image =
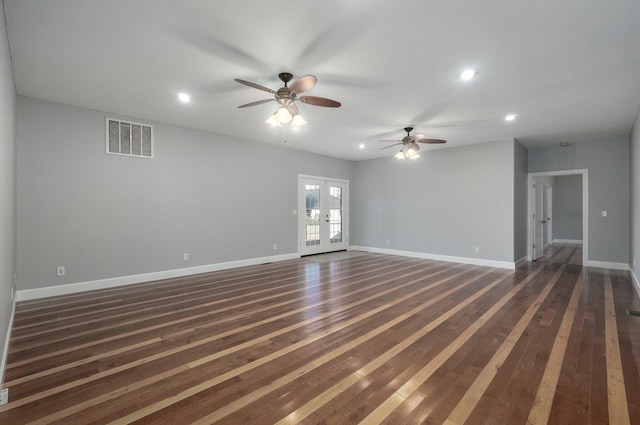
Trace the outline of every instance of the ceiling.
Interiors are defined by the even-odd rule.
[[[245,0],[192,0],[170,1],[144,0],[4,0],[17,94],[147,120],[151,120],[264,142],[349,160],[361,160],[393,155],[396,149],[382,150],[380,139],[401,139],[405,134],[402,128],[409,125],[429,137],[449,140],[444,148],[516,138],[528,148],[628,136],[640,106],[640,3],[636,0],[486,1],[438,0],[281,0],[277,1]],[[306,94],[339,100],[343,107],[335,109],[298,104],[308,124],[299,130],[270,127],[263,121],[276,110],[276,102],[238,110],[237,105],[268,98],[269,94],[234,82],[236,77],[275,89],[283,86],[276,75],[284,70],[298,77],[312,73],[320,81]],[[459,73],[467,68],[476,68],[477,76],[471,81],[460,80]],[[192,102],[184,105],[176,99],[179,92],[190,93]],[[510,112],[519,115],[512,123],[503,119]],[[443,147],[423,145],[423,152]]]

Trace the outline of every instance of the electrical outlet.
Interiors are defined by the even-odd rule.
[[[184,253],[183,255],[183,259],[186,261],[190,260],[189,259],[189,255],[188,253]]]
[[[273,250],[277,250],[278,249],[277,244],[274,243],[273,246]]]
[[[602,217],[607,217],[607,211],[601,211]]]
[[[388,245],[390,244],[390,240],[388,238],[386,241],[387,246]]]
[[[480,251],[480,247],[475,247],[475,253],[479,253]]]
[[[8,403],[8,397],[9,389],[7,388],[3,388],[5,389],[0,389],[0,405],[4,405]]]
[[[65,267],[63,266],[58,266],[56,272],[56,274],[58,277],[66,275],[65,274]]]

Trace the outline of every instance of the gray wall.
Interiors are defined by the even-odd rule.
[[[514,260],[517,261],[527,256],[527,216],[528,212],[527,208],[528,202],[527,196],[528,192],[528,151],[523,145],[516,141],[514,143]]]
[[[589,260],[628,264],[629,253],[629,138],[619,138],[597,142],[587,142],[565,147],[550,147],[529,150],[529,173],[579,169],[588,169],[589,197]],[[600,215],[603,210],[608,212],[607,218]]]
[[[424,152],[417,162],[401,161],[391,157],[355,163],[354,210],[358,216],[354,221],[355,230],[352,234],[352,245],[410,251],[423,253],[512,262],[514,258],[514,141],[503,141]],[[475,253],[475,247],[480,247],[480,253]]]
[[[18,286],[21,290],[262,257],[297,252],[297,217],[291,211],[297,208],[297,181],[299,173],[352,180],[353,162],[328,158],[291,149],[157,123],[151,123],[154,127],[154,159],[132,158],[105,154],[105,117],[113,115],[18,96]],[[56,266],[66,266],[66,277],[56,277]],[[189,253],[190,261],[183,261],[183,253]],[[272,250],[275,242],[279,250]]]
[[[555,176],[552,197],[552,225],[553,239],[578,240],[582,240],[582,176],[578,175],[572,176]]]
[[[640,188],[640,169],[638,168],[640,163],[640,112],[636,118],[631,134],[629,162],[630,166],[631,180],[630,197],[631,203],[630,207],[631,218],[630,223],[631,227],[630,254],[629,262],[632,270],[636,278],[640,277]]]
[[[5,344],[9,330],[10,318],[13,306],[11,291],[14,284],[14,276],[16,272],[16,127],[15,123],[16,111],[16,96],[4,14],[4,6],[0,3],[0,358],[7,348]],[[3,382],[4,365],[0,364],[0,386]]]

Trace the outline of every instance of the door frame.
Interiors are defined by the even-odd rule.
[[[552,245],[553,241],[553,233],[552,228],[553,224],[552,220],[553,212],[553,186],[549,185],[545,185],[544,190],[544,217],[546,228],[545,230],[546,234],[547,246]]]
[[[528,183],[527,187],[528,197],[528,212],[527,225],[528,229],[527,246],[527,261],[533,261],[533,244],[535,240],[535,223],[533,219],[533,214],[535,210],[535,194],[533,189],[533,185],[538,177],[550,177],[561,176],[580,175],[582,178],[582,246],[583,251],[582,266],[589,266],[589,225],[588,178],[588,169],[575,169],[573,170],[565,170],[531,173],[528,174]]]
[[[544,212],[545,186],[535,178],[534,182],[531,186],[531,190],[533,202],[533,207],[531,217],[533,224],[533,241],[532,245],[533,255],[532,260],[534,261],[543,257],[544,247],[544,234],[545,230],[544,221]]]
[[[345,186],[346,192],[343,196],[342,213],[343,217],[342,228],[342,242],[334,249],[337,251],[348,249],[349,245],[349,199],[350,195],[349,188],[349,180],[336,178],[324,177],[309,175],[299,174],[297,183],[298,197],[298,214],[297,227],[298,225],[297,238],[298,254],[302,256],[307,255],[313,255],[314,253],[304,252],[304,245],[305,232],[304,223],[305,219],[306,199],[304,195],[303,181],[310,180],[323,181],[326,183],[334,182]],[[330,251],[319,250],[317,253],[330,252]]]

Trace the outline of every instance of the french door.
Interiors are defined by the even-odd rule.
[[[299,206],[299,225],[299,255],[307,255],[347,249],[348,245],[348,181],[300,175],[298,184],[299,188],[298,202]]]

